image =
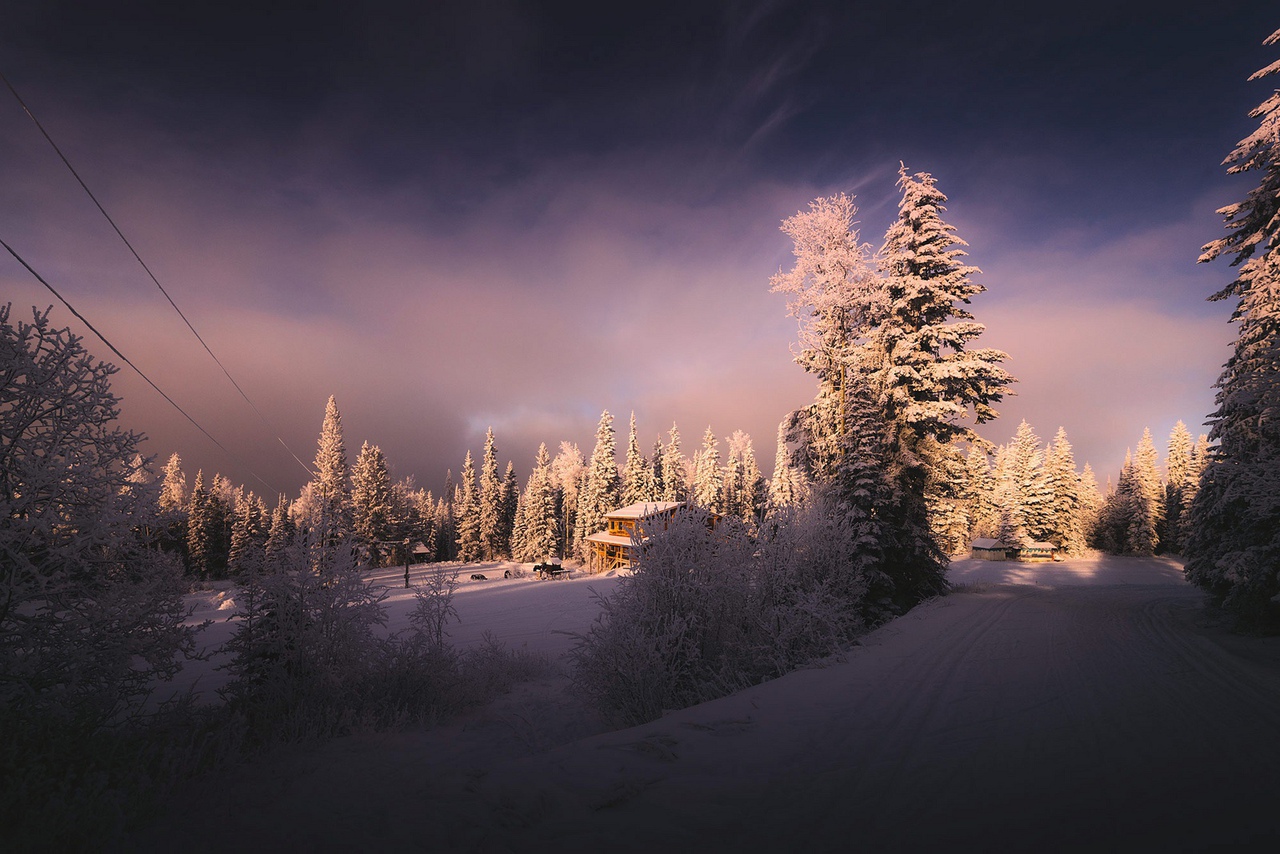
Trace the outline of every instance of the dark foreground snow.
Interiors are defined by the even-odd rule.
[[[466,721],[425,733],[353,737],[312,749],[285,751],[180,793],[167,815],[129,843],[131,850],[484,851],[823,850],[1197,850],[1225,844],[1271,851],[1280,839],[1280,658],[1272,641],[1234,638],[1211,625],[1200,594],[1182,581],[1180,567],[1164,559],[1102,558],[1041,567],[957,560],[951,572],[962,591],[924,605],[870,635],[845,657],[626,731],[607,732],[566,694],[563,677],[525,685]]]

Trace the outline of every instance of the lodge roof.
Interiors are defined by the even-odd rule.
[[[682,502],[651,501],[632,504],[609,512],[605,514],[607,519],[642,519],[682,506]]]

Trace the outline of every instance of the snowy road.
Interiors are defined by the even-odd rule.
[[[605,733],[540,752],[513,752],[495,735],[490,749],[462,730],[341,742],[278,764],[266,778],[243,778],[241,799],[220,806],[217,833],[203,834],[196,850],[217,850],[246,830],[268,850],[282,843],[293,850],[474,850],[497,851],[661,850],[1056,850],[1179,851],[1233,844],[1274,851],[1280,830],[1280,669],[1272,642],[1235,639],[1202,628],[1202,596],[1183,582],[1175,564],[1158,560],[1105,559],[1066,566],[1026,567],[957,562],[952,577],[969,589],[930,603],[870,635],[842,661],[797,673],[634,729]],[[513,725],[522,712],[513,705],[488,716],[491,734]]]

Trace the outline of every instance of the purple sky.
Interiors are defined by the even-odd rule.
[[[767,471],[779,418],[812,398],[814,383],[789,360],[796,327],[767,281],[791,256],[778,224],[820,194],[856,193],[863,239],[877,246],[895,210],[897,162],[935,175],[988,290],[972,307],[988,330],[979,343],[1007,350],[1018,390],[983,434],[1003,443],[1024,417],[1047,439],[1061,426],[1105,482],[1148,425],[1161,448],[1177,418],[1199,431],[1232,336],[1229,306],[1204,301],[1230,277],[1226,264],[1195,265],[1199,247],[1223,231],[1214,209],[1244,195],[1251,182],[1226,176],[1219,162],[1255,124],[1246,114],[1271,90],[1245,78],[1275,56],[1260,43],[1278,24],[1258,3],[1079,2],[1013,17],[952,4],[840,3],[648,3],[636,12],[512,2],[307,7],[112,3],[1,3],[0,66],[162,282],[286,442],[309,463],[329,393],[337,395],[352,457],[363,439],[381,445],[396,471],[435,491],[492,424],[503,464],[513,458],[523,480],[539,442],[577,441],[588,455],[601,409],[616,415],[620,446],[634,409],[645,450],[676,421],[690,453],[709,424],[719,436],[747,430]],[[9,94],[0,90],[0,234],[245,464],[229,459],[129,372],[116,377],[127,423],[151,436],[147,449],[262,490],[296,492],[305,476],[190,335]],[[53,299],[8,256],[0,260],[0,296],[20,313]],[[77,326],[59,305],[56,323]]]

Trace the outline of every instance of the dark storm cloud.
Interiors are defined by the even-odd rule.
[[[794,330],[767,278],[791,257],[777,224],[819,194],[857,192],[865,240],[877,245],[894,212],[897,161],[935,174],[989,291],[973,307],[1023,383],[987,436],[1003,442],[1025,416],[1044,437],[1066,425],[1080,459],[1112,469],[1145,425],[1198,421],[1211,406],[1211,382],[1226,354],[1226,308],[1203,303],[1227,272],[1192,264],[1198,247],[1221,230],[1212,209],[1238,195],[1218,166],[1263,95],[1243,79],[1272,57],[1258,43],[1275,26],[1255,4],[1086,3],[1013,14],[955,4],[651,3],[632,8],[503,2],[305,6],[51,3],[7,7],[0,42],[9,76],[285,439],[309,461],[327,394],[338,394],[353,451],[363,438],[381,444],[398,470],[433,488],[492,423],[503,455],[525,472],[539,441],[589,443],[600,409],[611,408],[621,429],[635,408],[645,449],[676,420],[691,450],[708,423],[722,436],[744,427],[767,463],[777,418],[812,394],[786,352]],[[123,346],[282,489],[295,490],[301,474],[201,352],[9,98],[0,108],[1,228]],[[120,374],[128,419],[152,435],[152,448],[249,481],[136,381]],[[50,300],[12,265],[0,268],[7,299],[44,305]]]

